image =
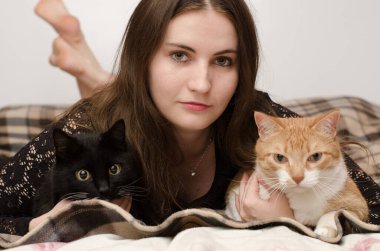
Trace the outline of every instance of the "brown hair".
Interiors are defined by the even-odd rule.
[[[143,218],[148,223],[157,222],[172,213],[173,208],[178,206],[177,194],[180,188],[175,176],[177,175],[173,168],[181,159],[182,155],[168,121],[160,114],[152,100],[149,92],[148,77],[149,65],[155,53],[161,45],[168,25],[172,18],[184,12],[205,9],[212,9],[225,15],[229,18],[235,27],[238,37],[239,82],[236,91],[227,108],[214,124],[215,142],[220,154],[230,163],[226,166],[234,166],[243,167],[249,165],[253,147],[257,134],[257,129],[253,124],[252,113],[256,95],[255,82],[259,62],[258,43],[254,22],[247,6],[243,0],[141,0],[131,17],[123,38],[124,43],[121,51],[119,68],[115,81],[88,99],[77,105],[78,107],[85,103],[90,103],[89,115],[95,130],[105,130],[115,121],[122,117],[126,122],[126,127],[127,140],[137,156],[144,174],[144,182],[148,189],[146,203],[146,207],[150,209]]]

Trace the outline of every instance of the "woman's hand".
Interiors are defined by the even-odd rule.
[[[40,224],[45,221],[52,215],[66,207],[70,204],[70,201],[66,200],[61,200],[60,202],[55,205],[53,209],[52,209],[48,212],[38,217],[31,220],[29,224],[29,231],[30,231]],[[117,205],[125,210],[129,212],[132,204],[132,199],[129,195],[128,197],[124,197],[117,199],[112,200],[111,202]]]
[[[246,171],[242,177],[240,185],[240,192],[238,196],[236,196],[236,203],[237,209],[240,215],[243,220],[248,221],[256,219],[265,219],[279,217],[283,217],[294,218],[293,212],[289,205],[287,197],[283,194],[277,191],[270,191],[270,198],[266,200],[261,199],[259,195],[259,183],[255,171],[250,175]]]
[[[132,204],[132,197],[130,196],[126,197],[122,197],[117,199],[112,200],[111,202],[115,204],[124,209],[124,210],[129,212],[131,208]]]
[[[29,224],[29,231],[30,231],[40,224],[45,221],[52,215],[66,207],[70,204],[70,201],[64,200],[61,201],[55,205],[55,207],[48,212],[38,217],[31,220]]]

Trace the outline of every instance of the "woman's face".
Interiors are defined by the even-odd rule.
[[[194,132],[208,128],[224,111],[236,89],[238,81],[238,70],[237,53],[238,41],[235,28],[228,18],[222,14],[211,10],[201,10],[199,11],[191,11],[183,13],[171,20],[165,33],[163,42],[151,61],[149,72],[150,92],[156,106],[163,116],[172,123],[178,132]]]

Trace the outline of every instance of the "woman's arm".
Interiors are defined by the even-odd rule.
[[[55,151],[52,136],[52,132],[54,128],[60,128],[69,133],[76,133],[88,131],[89,130],[79,126],[78,119],[84,117],[79,115],[71,118],[64,118],[49,127],[36,137],[11,158],[1,167],[0,178],[0,232],[22,235],[28,231],[29,222],[32,218],[32,209],[34,196],[41,183],[43,177],[47,172],[55,163]]]
[[[53,209],[46,213],[36,218],[31,218],[27,220],[30,220],[28,226],[28,231],[32,230],[40,224],[47,220],[50,216],[62,210],[70,204],[70,201],[64,200],[63,200],[58,203],[57,203]],[[132,202],[132,198],[130,197],[124,197],[110,201],[113,203],[124,209],[124,210],[129,212],[131,208]],[[29,221],[25,221],[26,223]]]

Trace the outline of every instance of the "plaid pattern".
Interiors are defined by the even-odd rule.
[[[375,104],[359,98],[351,97],[331,97],[329,98],[315,98],[291,100],[281,103],[286,107],[302,116],[309,116],[324,113],[335,108],[339,109],[341,113],[341,118],[338,127],[338,135],[342,136],[342,141],[351,141],[360,143],[368,149],[361,148],[352,144],[344,147],[345,152],[368,174],[380,185],[380,105]]]
[[[51,123],[56,116],[63,112],[65,108],[58,106],[36,105],[30,105],[26,106],[10,106],[0,109],[0,165],[1,163],[1,158],[11,157],[22,147],[41,132],[47,125]]]
[[[370,155],[362,149],[354,145],[348,146],[345,150],[353,160],[357,162],[379,185],[380,183],[380,106],[355,97],[345,97],[316,98],[298,99],[282,102],[282,105],[303,116],[315,115],[326,112],[337,107],[341,112],[341,118],[338,130],[340,135],[349,140],[361,143],[369,149]],[[58,115],[64,111],[65,107],[59,106],[33,105],[35,106],[11,106],[0,109],[0,166],[1,164],[1,157],[5,158],[13,156],[17,151],[45,128]]]

